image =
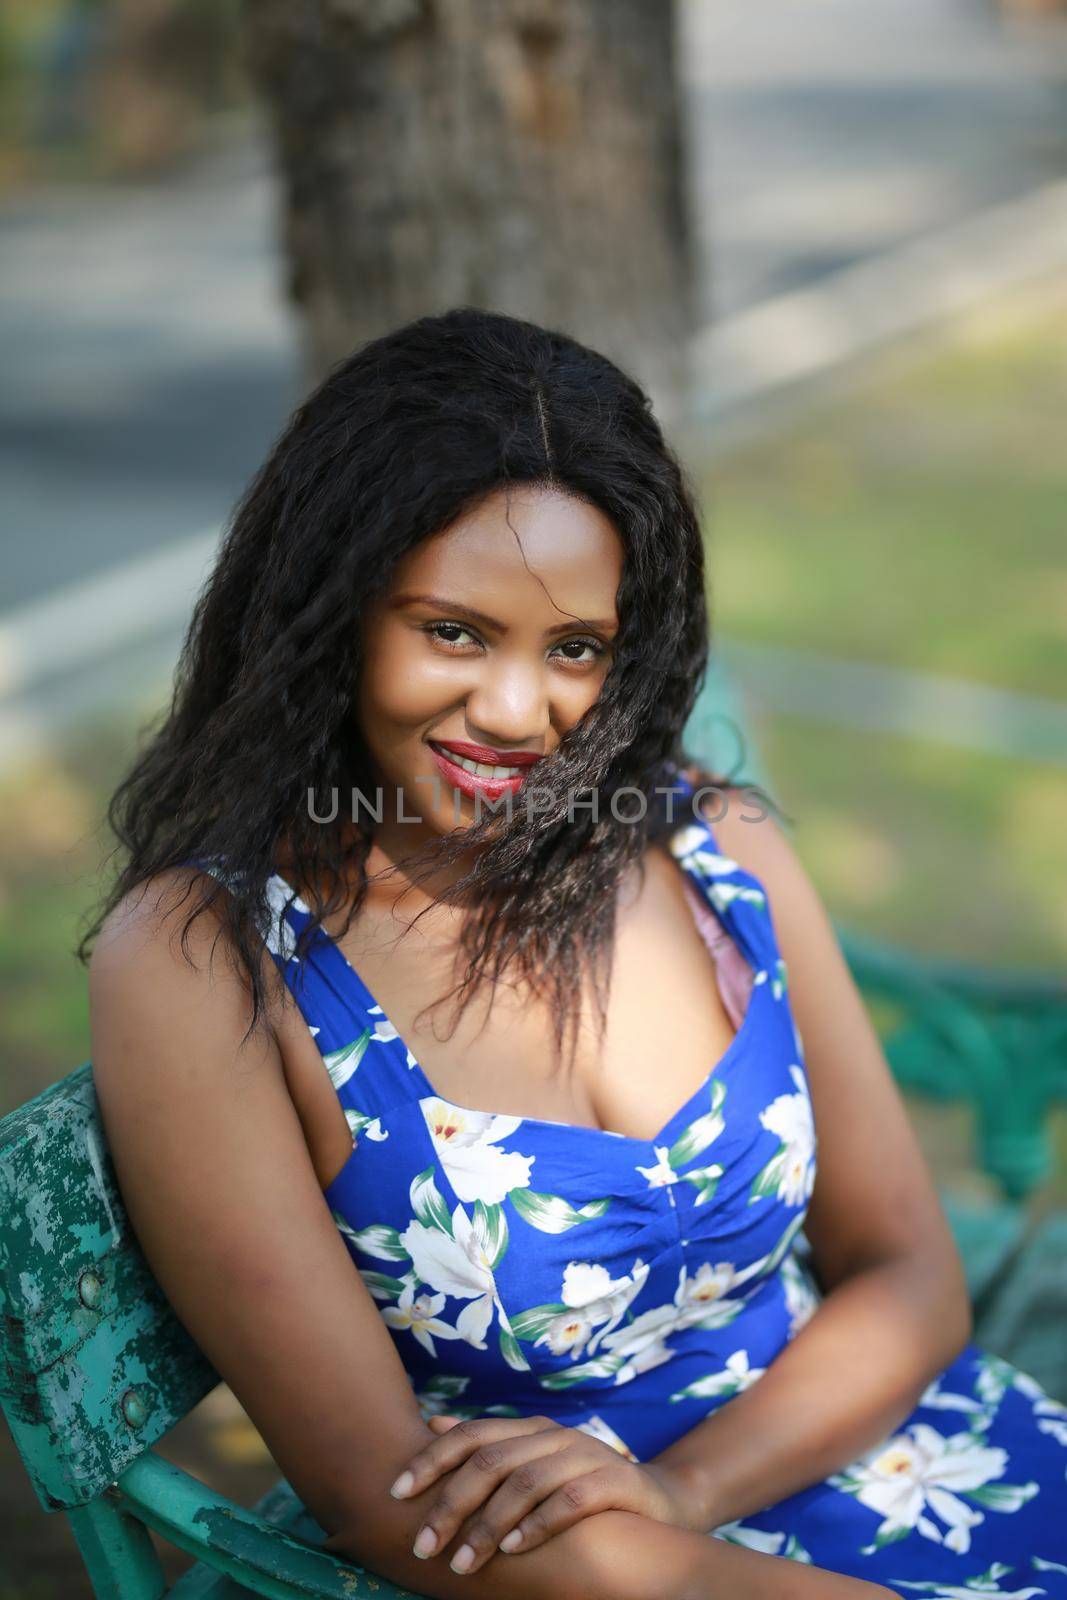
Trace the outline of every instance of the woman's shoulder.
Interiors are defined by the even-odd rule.
[[[218,879],[201,865],[190,863],[163,868],[129,888],[109,911],[94,942],[89,961],[89,992],[91,1020],[105,1013],[118,1012],[149,1027],[167,1027],[171,1020],[179,1021],[189,1006],[211,1009],[219,1025],[245,1032],[249,1021],[249,985],[236,954],[226,914],[226,892],[217,893]],[[274,963],[260,956],[267,995],[273,994]]]
[[[98,968],[116,962],[126,963],[148,948],[181,931],[192,907],[203,899],[215,876],[202,866],[191,863],[167,867],[142,879],[127,889],[110,910],[102,923],[92,953],[90,966]],[[209,906],[192,924],[190,930],[200,928],[193,938],[202,944],[209,930],[214,936],[223,920],[219,906]]]

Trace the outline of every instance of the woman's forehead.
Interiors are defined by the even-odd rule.
[[[581,599],[581,614],[611,621],[623,563],[623,546],[613,523],[601,510],[580,499],[555,493],[513,490],[507,497],[501,491],[459,517],[447,529],[420,542],[398,562],[390,588],[391,595],[426,593],[478,606],[477,595],[508,594],[512,599],[521,596],[524,604],[552,605],[543,586],[547,586],[554,601],[576,611],[575,599]],[[554,591],[565,584],[566,595]]]

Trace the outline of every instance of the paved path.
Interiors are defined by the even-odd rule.
[[[4,484],[5,554],[0,611],[223,520],[300,393],[296,331],[279,293],[280,263],[273,239],[273,179],[262,147],[244,140],[166,187],[50,192],[0,209],[0,336],[6,353],[0,374],[0,475]]]
[[[686,0],[683,60],[692,95],[692,125],[697,161],[692,185],[703,234],[714,242],[713,269],[706,275],[704,307],[708,316],[731,316],[746,306],[777,297],[1055,179],[1067,177],[1067,27],[1005,27],[992,0],[774,0],[773,7],[740,0]]]

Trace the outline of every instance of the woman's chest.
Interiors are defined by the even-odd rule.
[[[603,1038],[598,1035],[595,1004],[588,990],[582,997],[573,1067],[555,1068],[553,1050],[555,1018],[550,995],[505,982],[481,991],[458,1019],[448,995],[458,976],[454,934],[428,917],[399,932],[394,918],[363,914],[341,940],[341,950],[413,1055],[434,1092],[461,1107],[617,1132],[638,1139],[651,1139],[704,1082],[734,1041],[735,1029],[721,997],[714,962],[686,899],[687,881],[677,864],[652,848],[642,882],[634,878],[619,893],[612,972]],[[336,1169],[344,1138],[333,1088],[321,1069],[312,1071],[312,1052],[293,1050],[289,1081],[317,1169],[328,1174]]]
[[[551,993],[506,981],[482,989],[458,1019],[451,1000],[434,1007],[463,974],[456,964],[454,941],[414,933],[402,939],[370,924],[358,929],[344,951],[440,1096],[466,1107],[617,1131],[636,1138],[650,1138],[708,1075],[736,1035],[719,992],[714,962],[685,897],[685,880],[679,868],[657,850],[648,851],[644,882],[625,885],[618,902],[614,954],[603,1036],[598,1035],[596,1005],[588,985],[578,1008],[579,1030],[572,1068],[554,1066],[553,1041],[556,1018]]]

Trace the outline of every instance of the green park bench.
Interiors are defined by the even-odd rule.
[[[408,1592],[320,1550],[323,1534],[282,1479],[251,1511],[226,1500],[152,1449],[220,1380],[179,1322],[144,1260],[123,1208],[87,1063],[0,1121],[0,1400],[25,1467],[45,1511],[66,1513],[99,1600],[151,1600],[167,1592],[177,1600],[234,1600],[245,1594],[391,1600]],[[998,1182],[1003,1196],[994,1204],[968,1207],[946,1196],[976,1309],[976,1339],[1038,1377],[1056,1396],[1067,1399],[1067,1215],[1038,1217],[1027,1200],[1051,1170],[1049,1123],[1054,1102],[1067,1100],[1067,988],[1061,983],[983,972],[912,955],[837,928],[900,1082],[921,1093],[965,1102],[974,1109],[978,1163]],[[745,724],[739,701],[721,671],[711,671],[686,732],[689,751],[714,767],[722,741]],[[149,1530],[198,1559],[169,1590]],[[744,778],[767,781],[749,752]],[[717,770],[729,770],[734,756],[725,754]]]

